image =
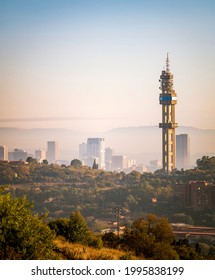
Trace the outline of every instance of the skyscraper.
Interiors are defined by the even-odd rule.
[[[41,161],[45,159],[46,159],[46,151],[42,150],[35,150],[35,156],[37,160]]]
[[[56,141],[48,141],[47,144],[47,159],[49,163],[53,163],[57,161],[59,158],[59,151],[58,142]]]
[[[87,144],[85,143],[81,143],[83,144],[79,144],[79,159],[82,163],[84,166],[87,162],[86,163],[87,159]]]
[[[23,161],[26,161],[27,157],[28,159],[29,154],[25,151],[21,149],[15,148],[13,152],[13,159],[11,160],[16,161],[21,161],[19,160]]]
[[[179,170],[183,168],[184,169],[188,169],[190,164],[190,143],[189,138],[187,134],[178,134],[180,135],[176,135],[176,166]]]
[[[169,59],[167,53],[166,65],[166,69],[162,71],[160,78],[160,87],[161,93],[159,99],[162,106],[162,122],[158,124],[161,129],[162,127],[162,161],[163,171],[168,174],[174,169],[176,168],[175,145],[175,129],[178,125],[175,121],[175,106],[177,102],[177,96],[173,87],[173,76],[170,72],[169,67]]]
[[[0,160],[7,161],[8,159],[8,147],[4,146],[0,146]]]
[[[128,163],[127,158],[125,155],[115,155],[113,156],[112,157],[112,171],[121,171],[127,168],[128,167]]]
[[[108,147],[106,148],[105,149],[105,168],[108,172],[109,171],[111,170],[112,162],[112,157],[114,153],[114,150],[112,148]]]
[[[97,164],[98,164],[99,169],[105,169],[105,142],[104,138],[88,138],[87,141],[87,165],[92,166],[95,158]]]

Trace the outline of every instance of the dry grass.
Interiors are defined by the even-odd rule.
[[[100,249],[96,249],[91,247],[84,246],[80,244],[76,244],[68,242],[61,238],[59,238],[55,240],[55,250],[59,259],[74,260],[133,260],[137,258],[132,254],[124,251],[123,251],[112,249],[104,248]]]

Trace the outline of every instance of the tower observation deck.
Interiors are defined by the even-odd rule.
[[[167,53],[166,65],[166,69],[162,71],[159,82],[160,82],[160,87],[161,93],[159,97],[160,104],[162,105],[162,122],[158,124],[161,129],[162,127],[162,161],[163,171],[168,174],[176,167],[176,160],[175,151],[176,147],[175,142],[176,144],[175,135],[175,129],[179,125],[175,121],[175,106],[177,103],[177,96],[173,87],[173,76],[170,72],[169,67],[169,58]]]

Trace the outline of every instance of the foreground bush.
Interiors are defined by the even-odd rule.
[[[41,218],[37,215],[33,215],[31,211],[31,205],[26,198],[14,198],[9,194],[0,194],[0,259],[4,260],[5,259],[24,260],[53,259],[53,246],[54,234],[45,223],[43,218]]]
[[[80,213],[79,211],[75,212],[72,212],[69,219],[65,218],[61,218],[50,221],[49,224],[48,224],[51,230],[55,231],[55,232],[57,236],[61,236],[63,237],[70,242],[75,243],[79,243],[83,245],[89,246],[97,248],[101,248],[102,246],[102,242],[101,238],[93,234],[89,227],[88,226],[86,221]]]

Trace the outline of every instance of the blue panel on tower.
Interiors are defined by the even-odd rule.
[[[177,97],[167,96],[160,96],[160,101],[168,101],[177,100]]]

